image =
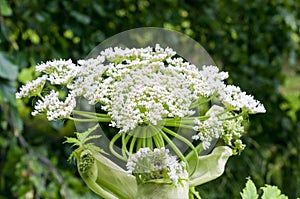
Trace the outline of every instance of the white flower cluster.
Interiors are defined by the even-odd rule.
[[[196,66],[184,61],[182,58],[170,58],[166,60],[169,65],[170,68],[178,73],[181,73],[186,79],[190,84],[190,88],[196,95],[200,96],[209,97],[213,95],[221,88],[225,85],[223,81],[228,78],[228,73],[226,72],[220,72],[218,68],[215,66],[206,66],[204,65],[200,71]]]
[[[190,104],[197,98],[188,88],[189,84],[181,74],[175,73],[171,75],[168,74],[169,68],[165,67],[163,63],[159,62],[154,62],[145,67],[134,71],[124,76],[120,81],[115,83],[115,92],[112,93],[111,98],[112,102],[111,107],[108,107],[107,111],[111,112],[111,116],[116,120],[116,126],[124,131],[130,130],[134,128],[139,124],[148,122],[156,125],[158,121],[162,120],[165,117],[182,117],[194,114],[194,111],[189,109]],[[157,73],[153,71],[157,69]]]
[[[65,101],[59,100],[56,92],[51,92],[38,101],[33,114],[46,112],[48,119],[58,119],[71,114],[72,110],[76,105],[75,101],[75,97],[80,96],[84,97],[93,105],[97,103],[101,104],[101,109],[107,113],[112,118],[111,126],[119,128],[121,132],[127,132],[142,124],[151,124],[155,125],[161,120],[167,117],[177,117],[181,118],[195,114],[191,108],[191,105],[200,99],[213,97],[217,98],[228,107],[237,110],[245,110],[250,113],[265,112],[263,105],[252,97],[241,91],[238,87],[227,85],[223,82],[228,77],[228,73],[224,72],[220,72],[216,66],[204,66],[200,69],[180,58],[173,57],[177,53],[170,48],[164,49],[157,45],[153,48],[149,47],[145,48],[109,48],[101,52],[98,57],[85,60],[79,60],[77,65],[73,64],[71,60],[55,60],[46,62],[36,66],[37,71],[44,73],[43,76],[27,84],[21,88],[20,92],[15,95],[19,98],[39,95],[46,81],[53,85],[61,85],[69,89],[70,93]],[[195,130],[202,131],[210,126],[218,127],[215,117],[212,115],[208,121],[201,122],[196,120],[196,125]],[[214,138],[221,134],[213,130],[209,130],[197,139],[204,140],[207,134]]]
[[[214,105],[207,111],[205,115],[210,117],[204,121],[200,121],[197,117],[195,120],[195,125],[193,128],[195,131],[200,132],[192,137],[192,138],[196,140],[201,140],[203,149],[208,149],[210,146],[210,144],[213,140],[218,138],[223,134],[224,130],[222,126],[222,122],[218,116],[218,114],[222,113],[224,112],[224,108],[216,105]]]
[[[36,66],[36,71],[45,73],[43,75],[21,87],[20,91],[16,95],[17,98],[20,98],[36,96],[42,97],[40,98],[35,105],[35,109],[32,113],[34,116],[40,113],[46,113],[48,120],[54,120],[69,117],[72,112],[76,106],[76,95],[71,91],[68,95],[66,99],[62,100],[59,99],[59,94],[56,90],[51,90],[48,94],[43,97],[40,95],[47,80],[53,85],[62,85],[64,86],[68,84],[76,77],[79,70],[79,67],[73,64],[71,60],[64,60],[60,59],[60,60],[47,61],[47,62]]]
[[[16,94],[16,98],[19,98],[30,97],[38,95],[42,90],[46,81],[47,77],[47,75],[42,75],[44,76],[39,77],[36,79],[30,82],[28,82],[19,89],[21,90],[17,93]]]
[[[51,84],[56,85],[65,85],[69,83],[73,78],[77,76],[77,73],[79,69],[72,61],[71,59],[67,60],[63,60],[62,59],[58,60],[48,61],[46,62],[36,66],[36,71],[41,72],[48,74],[48,76],[47,80],[49,80]]]
[[[68,88],[72,89],[76,95],[81,95],[88,99],[90,104],[100,103],[103,110],[107,112],[112,118],[111,126],[120,128],[120,132],[127,132],[133,129],[140,124],[150,123],[154,125],[159,121],[166,117],[183,117],[193,115],[194,111],[190,109],[191,104],[200,97],[208,97],[217,93],[217,90],[224,85],[223,80],[229,76],[226,72],[219,72],[218,68],[214,66],[204,66],[200,71],[196,66],[184,61],[182,58],[172,58],[177,53],[169,48],[164,49],[157,45],[153,48],[130,49],[112,48],[102,51],[98,57],[94,59],[83,60],[79,62],[82,69],[72,84],[68,85]]]
[[[185,168],[185,164],[177,162],[176,156],[169,155],[169,150],[164,148],[160,149],[156,148],[152,151],[148,148],[140,148],[137,152],[129,157],[128,161],[126,166],[129,174],[141,175],[145,175],[150,179],[158,179],[163,178],[166,176],[163,174],[167,173],[169,179],[177,186],[179,179],[188,179],[188,174]]]
[[[224,141],[226,145],[232,146],[234,150],[242,150],[246,147],[245,146],[240,139],[242,135],[244,132],[244,128],[243,124],[242,124],[244,120],[242,116],[240,116],[234,119],[226,119],[222,121],[223,123],[223,127],[224,131],[221,137]],[[235,116],[235,115],[231,113],[227,113],[226,117],[229,118],[231,118]]]
[[[236,86],[230,85],[225,85],[227,86],[223,86],[223,88],[218,90],[219,95],[219,99],[223,102],[222,103],[236,110],[245,109],[250,113],[262,113],[266,112],[266,111],[263,105],[258,101],[254,99],[252,95],[247,95],[246,92],[242,92],[240,88]]]
[[[154,48],[150,47],[142,48],[130,48],[132,49],[127,48],[125,49],[117,47],[113,48],[109,48],[101,52],[100,54],[105,57],[110,62],[112,62],[116,64],[121,63],[126,60],[149,60],[156,61],[165,60],[175,55],[176,53],[173,49],[169,48],[168,47],[164,49],[162,48],[157,44]]]
[[[244,120],[242,116],[237,116],[231,112],[226,112],[224,108],[216,105],[213,105],[210,109],[205,115],[210,117],[204,121],[200,121],[197,117],[195,120],[195,126],[192,128],[199,133],[191,137],[196,140],[202,140],[202,145],[204,150],[210,148],[211,142],[215,139],[222,138],[226,145],[232,146],[234,150],[241,150],[245,147],[242,143],[240,139],[244,131],[244,126],[241,124]]]
[[[59,93],[53,90],[50,93],[43,98],[38,100],[34,108],[36,109],[32,112],[33,117],[39,113],[41,113],[45,112],[48,120],[52,120],[65,118],[69,117],[73,110],[76,106],[76,101],[73,95],[69,94],[65,100],[62,102],[59,98]]]

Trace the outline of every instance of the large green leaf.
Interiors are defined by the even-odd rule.
[[[205,183],[215,179],[222,175],[224,171],[225,165],[228,159],[232,154],[232,149],[226,146],[219,146],[221,147],[216,147],[212,152],[211,154],[203,156],[198,157],[199,162],[198,167],[197,167],[195,172],[190,178],[190,186],[197,186]],[[193,160],[192,159],[190,163],[189,164],[192,169],[194,165],[195,164]]]
[[[17,78],[18,72],[18,67],[11,62],[8,58],[8,57],[5,53],[1,52],[0,53],[0,77],[5,78],[3,79],[15,80]]]

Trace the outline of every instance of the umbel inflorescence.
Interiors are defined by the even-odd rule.
[[[123,160],[128,162],[130,173],[138,173],[133,165],[139,165],[138,160],[145,160],[146,156],[141,158],[138,154],[144,150],[153,152],[153,157],[161,150],[166,153],[165,146],[169,145],[185,167],[189,170],[186,157],[172,141],[170,137],[175,137],[187,145],[198,155],[195,144],[200,144],[203,150],[209,148],[212,140],[220,138],[235,151],[242,150],[244,146],[240,139],[244,131],[243,123],[247,114],[261,113],[265,112],[264,106],[259,102],[236,86],[226,85],[224,81],[228,78],[228,73],[220,71],[217,66],[203,66],[199,68],[178,56],[174,50],[156,45],[155,47],[137,48],[109,48],[100,52],[99,56],[74,63],[70,60],[58,60],[48,61],[36,66],[36,71],[40,72],[41,76],[21,87],[20,91],[16,94],[17,98],[32,97],[38,97],[32,115],[45,113],[48,120],[69,119],[81,122],[105,122],[119,131],[113,136],[112,145],[118,138],[122,139],[122,155],[116,152],[110,147],[114,155]],[[92,105],[99,105],[102,113],[93,113],[76,110],[76,101],[77,97],[83,97]],[[170,171],[181,174],[185,171],[178,171],[184,167],[178,162],[177,169],[162,166],[162,170],[168,170],[167,175],[175,184],[179,181]],[[176,128],[185,128],[195,132],[192,137],[192,143],[186,138],[176,133]],[[68,88],[67,94],[61,97],[60,87]],[[147,132],[143,132],[143,126],[148,126]],[[170,158],[174,160],[173,156],[165,157],[161,161]],[[74,114],[82,116],[79,118],[72,117]]]

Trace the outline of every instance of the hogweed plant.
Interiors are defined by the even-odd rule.
[[[67,138],[66,142],[76,147],[70,158],[76,160],[79,173],[89,188],[102,197],[107,199],[124,198],[161,198],[168,199],[201,198],[195,187],[219,177],[224,171],[225,164],[230,156],[237,154],[245,148],[241,138],[244,133],[249,114],[264,113],[265,109],[262,104],[236,86],[232,85],[226,85],[224,81],[228,78],[228,73],[220,71],[217,66],[203,66],[199,68],[183,59],[171,48],[162,48],[158,43],[155,47],[137,48],[108,48],[104,50],[95,58],[91,58],[74,63],[70,60],[55,60],[42,63],[36,66],[36,71],[41,74],[38,78],[21,87],[15,97],[19,98],[34,97],[36,101],[32,115],[46,114],[48,120],[70,119],[79,123],[84,122],[96,124],[84,132],[76,133],[76,138]],[[97,144],[102,138],[99,134],[92,133],[98,128],[103,128],[109,140],[109,147],[105,150]],[[87,103],[96,107],[96,111],[84,111],[76,108],[79,98],[87,99]],[[214,148],[210,154],[202,155],[204,151],[209,151]],[[115,158],[120,160],[121,164],[116,164]],[[215,148],[215,140],[219,140]]]

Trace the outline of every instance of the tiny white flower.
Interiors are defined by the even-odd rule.
[[[36,79],[30,82],[28,82],[19,89],[21,90],[17,93],[16,94],[16,98],[20,98],[36,96],[36,95],[40,94],[43,88],[47,78],[47,75],[42,75],[44,76],[39,77]]]
[[[75,64],[73,64],[71,59],[67,60],[60,59],[60,60],[47,61],[46,63],[43,63],[36,66],[36,70],[40,72],[43,72],[49,75],[48,78],[51,84],[56,85],[65,85],[69,83],[72,79],[76,77],[79,69]]]
[[[195,119],[195,126],[192,128],[199,133],[195,135],[192,138],[196,140],[201,140],[202,142],[202,146],[204,150],[209,148],[211,143],[214,139],[218,139],[219,137],[223,135],[224,131],[223,126],[222,128],[223,123],[222,121],[217,115],[223,112],[224,110],[222,107],[215,105],[210,108],[210,110],[205,115],[210,117],[209,118],[203,121],[198,120],[200,119]]]
[[[245,109],[250,113],[262,113],[266,112],[266,111],[263,105],[258,101],[253,98],[253,96],[249,95],[248,95],[244,92],[242,92],[240,88],[236,86],[231,85],[227,85],[227,86],[222,88],[218,90],[219,95],[219,99],[226,105],[228,105],[233,108],[239,110],[244,108]]]
[[[164,178],[163,171],[164,171],[168,174],[168,178],[177,186],[179,179],[188,179],[188,174],[185,167],[185,163],[179,163],[176,158],[176,156],[169,155],[169,150],[164,148],[159,148],[161,149],[156,148],[152,151],[148,148],[140,148],[136,153],[131,155],[129,158],[126,166],[129,174],[148,174],[150,179],[152,179],[154,175],[155,179]]]
[[[35,110],[32,113],[33,117],[34,116],[40,113],[46,113],[48,121],[49,120],[54,120],[69,117],[72,112],[76,106],[76,101],[74,96],[70,93],[65,100],[66,101],[62,101],[58,98],[59,94],[59,93],[53,90],[50,93],[38,101],[35,106]]]

